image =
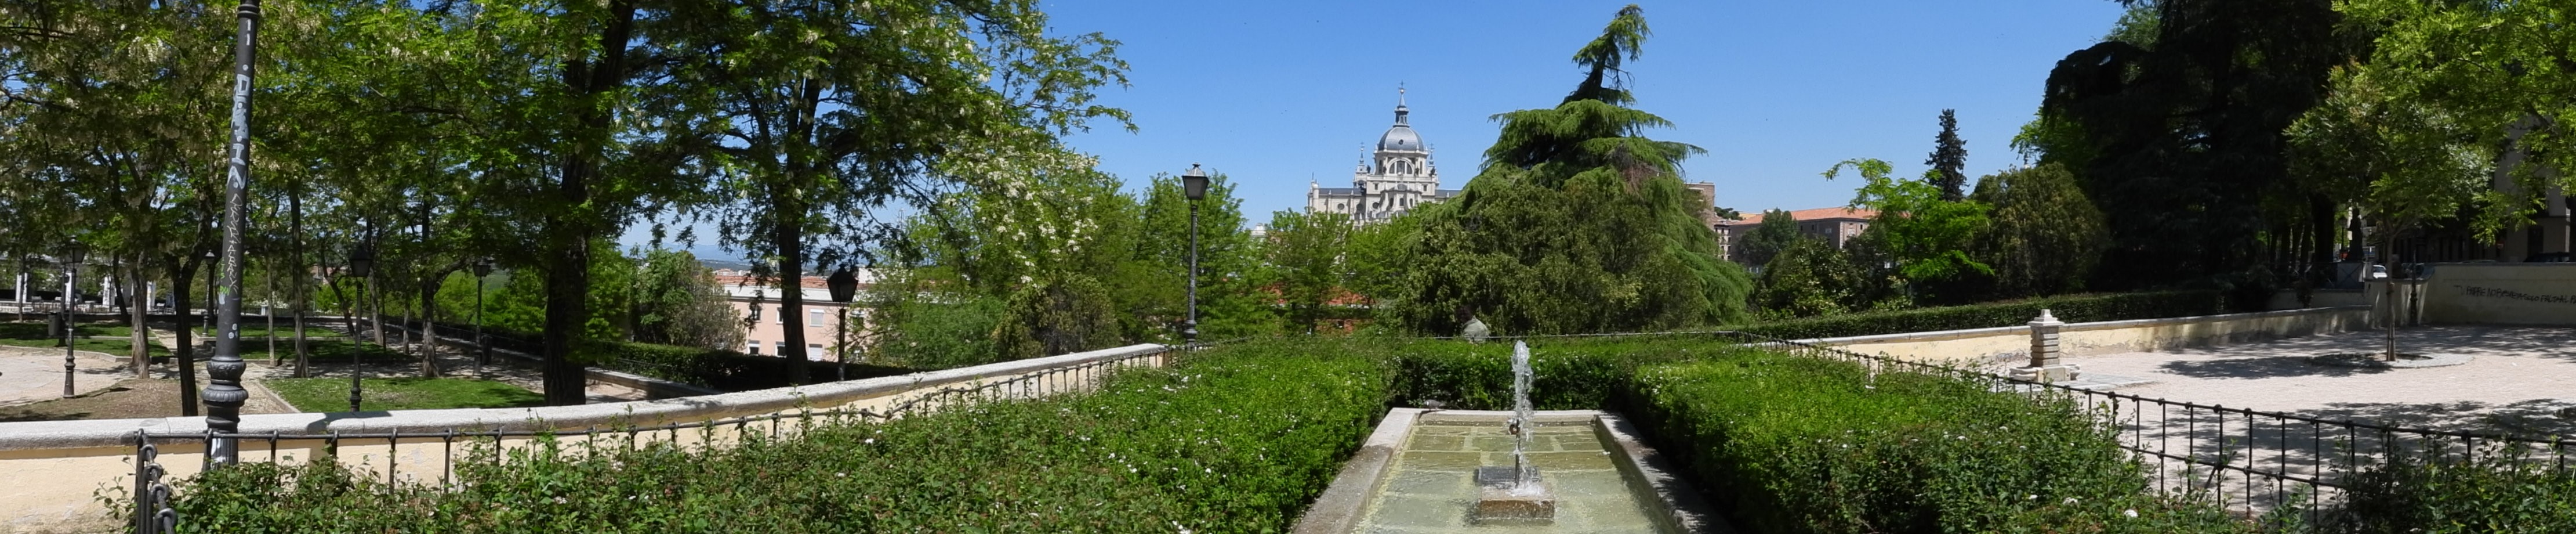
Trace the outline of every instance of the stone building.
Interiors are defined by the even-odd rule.
[[[1800,234],[1822,240],[1838,248],[1843,247],[1866,230],[1876,212],[1870,210],[1841,207],[1795,210],[1789,213],[1797,221]],[[1724,258],[1733,261],[1741,255],[1741,238],[1754,230],[1763,220],[1762,213],[1747,213],[1742,220],[1722,220],[1713,225]]]
[[[1380,136],[1368,160],[1355,169],[1353,187],[1329,189],[1311,181],[1307,209],[1314,213],[1338,213],[1350,215],[1356,223],[1365,224],[1385,221],[1423,204],[1440,202],[1458,194],[1461,190],[1440,188],[1440,179],[1429,148],[1409,125],[1409,111],[1399,92],[1399,104],[1395,107],[1395,123]]]

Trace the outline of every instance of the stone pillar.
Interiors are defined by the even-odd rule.
[[[2053,317],[2049,310],[2043,309],[2037,318],[2028,323],[2031,333],[2030,366],[2012,370],[2015,377],[2044,383],[2072,381],[2079,373],[2075,366],[2064,364],[2061,359],[2060,336],[2064,323]]]

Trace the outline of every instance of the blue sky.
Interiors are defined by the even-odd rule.
[[[1498,129],[1491,114],[1554,105],[1583,75],[1568,59],[1628,1],[1237,1],[1048,0],[1041,3],[1058,34],[1100,32],[1123,43],[1117,53],[1130,64],[1131,86],[1102,88],[1102,102],[1133,112],[1137,133],[1106,126],[1067,139],[1073,147],[1100,157],[1101,167],[1137,189],[1148,177],[1202,163],[1237,180],[1248,218],[1260,223],[1276,210],[1301,209],[1309,180],[1347,188],[1353,168],[1391,122],[1398,84],[1407,88],[1413,126],[1433,148],[1446,187],[1460,187],[1473,176]],[[2036,110],[2047,71],[2066,54],[2098,42],[2122,12],[2112,0],[1993,0],[1974,2],[1853,0],[1786,2],[1683,1],[1642,4],[1654,33],[1629,71],[1639,107],[1676,123],[1649,136],[1699,145],[1710,152],[1685,163],[1686,180],[1716,182],[1720,205],[1746,211],[1841,206],[1849,201],[1857,180],[1826,181],[1818,174],[1840,160],[1868,157],[1888,160],[1905,176],[1920,176],[1943,108],[1957,108],[1971,176],[1988,174],[2020,162],[2007,143]],[[735,259],[703,241],[697,248],[702,257]],[[625,241],[642,242],[642,224]]]
[[[1101,32],[1124,43],[1118,54],[1131,63],[1131,87],[1104,89],[1104,102],[1134,112],[1137,134],[1107,127],[1069,139],[1073,147],[1100,156],[1103,169],[1135,185],[1157,172],[1177,173],[1198,161],[1237,180],[1247,215],[1259,222],[1276,210],[1302,208],[1309,180],[1346,188],[1364,150],[1391,122],[1397,84],[1407,87],[1413,125],[1433,148],[1446,187],[1458,187],[1473,175],[1499,127],[1487,117],[1511,110],[1553,106],[1583,75],[1567,58],[1629,1],[1193,2],[1086,0],[1043,2],[1059,33]],[[1710,152],[1686,163],[1686,180],[1716,182],[1721,205],[1743,210],[1837,206],[1849,202],[1856,180],[1824,181],[1818,174],[1844,158],[1888,159],[1905,177],[1921,174],[1943,108],[1957,108],[1971,176],[1988,174],[2020,162],[2007,143],[2037,107],[2046,73],[2065,54],[2097,43],[2122,12],[2111,0],[1996,0],[1973,2],[1858,0],[1785,2],[1684,1],[1642,4],[1653,32],[1642,59],[1629,66],[1639,107],[1676,123],[1651,137],[1695,144]]]

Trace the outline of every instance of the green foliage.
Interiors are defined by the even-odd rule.
[[[786,369],[794,360],[773,355],[748,355],[730,350],[626,342],[608,344],[600,349],[609,355],[596,363],[597,367],[724,391],[746,391],[789,386]],[[906,374],[921,370],[875,363],[850,363],[847,368],[851,380]],[[841,362],[823,360],[806,362],[810,377],[835,377]]]
[[[2045,152],[2041,163],[2064,163],[2107,217],[2111,244],[2094,278],[2096,289],[2130,290],[2241,272],[2268,258],[2267,231],[2289,225],[2270,219],[2267,207],[2308,201],[2311,194],[2331,191],[2291,181],[2285,128],[2326,95],[2328,69],[2350,61],[2363,50],[2361,38],[2378,24],[2350,24],[2334,9],[2343,3],[2314,0],[2158,0],[2126,3],[2133,9],[2102,43],[2067,54],[2048,75],[2039,125],[2025,129],[2026,137]],[[2311,227],[2322,224],[2330,209],[2302,213]]]
[[[1796,238],[1765,267],[1757,279],[1752,303],[1761,316],[1770,319],[1831,315],[1870,308],[1876,295],[1868,289],[1868,272],[1855,265],[1849,254],[1820,239]]]
[[[629,448],[613,439],[568,445],[548,440],[496,454],[487,446],[462,447],[478,457],[458,463],[455,487],[443,491],[419,484],[391,487],[323,458],[300,467],[255,462],[182,481],[176,505],[190,527],[225,532],[858,532],[885,531],[964,532],[1285,532],[1383,413],[1387,371],[1366,358],[1317,355],[1302,343],[1259,342],[1203,352],[1168,368],[1121,371],[1097,393],[1021,402],[999,402],[872,423],[821,421],[788,439],[751,434],[739,446],[684,452],[661,444]]]
[[[1971,276],[1991,276],[1992,268],[1969,255],[1974,237],[1986,227],[1991,206],[1975,200],[1945,200],[1943,190],[1927,182],[1890,178],[1890,164],[1873,158],[1842,161],[1822,174],[1832,180],[1846,167],[1856,170],[1866,182],[1858,190],[1850,206],[1876,211],[1867,232],[1879,234],[1875,238],[1906,283],[1916,287],[1926,300],[1972,301],[1976,295],[1965,292],[1939,293],[1946,285]]]
[[[1926,163],[1930,167],[1924,179],[1941,191],[1941,200],[1954,202],[1963,200],[1967,177],[1964,173],[1967,153],[1963,140],[1958,137],[1955,110],[1944,108],[1939,119],[1941,130],[1936,136],[1936,147],[1928,157]]]
[[[1345,288],[1349,278],[1344,264],[1354,227],[1348,215],[1328,212],[1310,213],[1288,210],[1274,213],[1268,227],[1268,240],[1260,247],[1267,269],[1265,288],[1276,291],[1287,312],[1285,317],[1291,332],[1312,333],[1326,314],[1325,306]]]
[[[1502,124],[1499,140],[1486,151],[1487,163],[1460,199],[1414,210],[1422,234],[1402,239],[1410,248],[1399,264],[1415,272],[1394,280],[1390,291],[1380,294],[1382,318],[1413,332],[1453,333],[1475,316],[1502,333],[1525,334],[1646,330],[1741,321],[1749,281],[1738,266],[1719,259],[1713,234],[1699,222],[1690,194],[1677,179],[1679,161],[1704,151],[1694,146],[1642,137],[1644,129],[1670,125],[1664,119],[1626,105],[1631,99],[1618,78],[1620,61],[1637,57],[1646,30],[1640,8],[1627,6],[1576,59],[1591,74],[1555,108],[1523,110],[1494,115]]]
[[[1001,299],[954,292],[925,292],[912,285],[910,278],[882,279],[872,292],[870,321],[874,326],[866,340],[867,351],[871,358],[899,365],[927,369],[955,368],[994,362],[999,354],[994,348],[993,335],[1000,321],[1003,305]]]
[[[1790,533],[1895,532],[2251,532],[2250,528],[2212,506],[2162,499],[2146,492],[2145,477],[2107,428],[2097,427],[2076,405],[1991,390],[1985,382],[1902,372],[1874,372],[1858,364],[1738,350],[1690,362],[1646,367],[1637,378],[1642,407],[1632,413],[1721,509],[1734,511],[1736,524],[1753,531]]]
[[[2049,163],[2035,167],[2017,168],[1980,179],[1975,199],[1995,207],[1990,225],[1975,237],[1973,255],[1994,268],[1995,295],[2003,297],[2047,296],[2081,290],[2099,261],[2109,239],[2103,215],[2083,193],[2073,176],[2061,164]]]
[[[1005,299],[1002,318],[993,336],[995,345],[1003,359],[1021,359],[1071,353],[1112,347],[1119,341],[1118,317],[1105,287],[1089,277],[1062,275],[1021,284]]]
[[[741,344],[743,333],[725,293],[711,271],[687,251],[655,250],[647,253],[641,262],[641,271],[634,281],[633,314],[637,341],[713,349],[737,347]]]
[[[2224,312],[2222,295],[2213,291],[2172,292],[2099,295],[2075,295],[1982,304],[1889,311],[1754,324],[1739,330],[1784,339],[1809,339],[2001,327],[2023,325],[2036,317],[2043,308],[2065,322],[2090,322],[2195,316]]]
[[[2576,476],[2531,457],[2531,449],[2501,450],[2482,446],[2481,457],[2465,461],[2447,450],[2394,453],[2384,464],[2366,467],[2349,478],[2339,505],[2349,513],[2354,532],[2451,534],[2464,533],[2540,533],[2576,531]]]
[[[399,377],[367,379],[362,388],[362,408],[366,410],[417,410],[422,409],[527,407],[543,405],[543,397],[522,387],[504,382],[483,379]],[[346,377],[276,378],[263,383],[296,409],[307,412],[339,412],[347,410],[350,383]]]
[[[1781,252],[1796,245],[1800,241],[1810,238],[1800,233],[1798,222],[1790,211],[1777,209],[1764,211],[1761,221],[1740,240],[1741,256],[1738,263],[1750,266],[1765,266]]]

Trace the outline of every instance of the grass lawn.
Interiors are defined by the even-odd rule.
[[[0,339],[35,340],[58,338],[58,335],[50,333],[49,323],[38,320],[36,321],[16,321],[0,322]],[[131,329],[121,323],[92,322],[78,324],[76,332],[78,336],[130,336]]]
[[[418,358],[381,346],[349,340],[329,339],[308,339],[306,343],[310,361],[318,365],[348,364],[353,358],[363,356],[363,362],[380,363],[397,361],[414,362]],[[240,346],[243,359],[265,360],[271,357],[266,340],[245,338]],[[293,339],[279,339],[276,345],[277,358],[291,361],[294,357]]]
[[[362,409],[367,410],[388,410],[511,407],[530,407],[543,405],[543,396],[506,382],[464,378],[407,378],[368,379],[364,381]],[[347,410],[348,377],[318,377],[269,380],[263,383],[297,409],[308,412],[333,412]]]

